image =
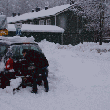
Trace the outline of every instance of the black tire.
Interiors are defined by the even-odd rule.
[[[10,82],[8,78],[7,79],[7,75],[6,77],[4,73],[1,73],[1,88],[3,88],[3,89],[7,87],[5,86],[10,86]]]

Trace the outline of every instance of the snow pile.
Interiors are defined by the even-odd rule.
[[[39,45],[42,49],[44,51],[47,53],[51,51],[51,53],[52,53],[56,52],[53,50],[56,50],[58,45],[60,44],[56,44],[53,42],[49,42],[45,40],[47,39],[45,39],[38,43]]]
[[[19,77],[15,79],[11,79],[10,82],[10,86],[13,88],[17,88],[20,84],[22,82],[22,78],[20,77]]]
[[[22,80],[22,78],[20,76],[19,78],[13,79],[10,80],[10,86],[6,86],[6,88],[4,88],[4,92],[11,94],[13,94],[13,89],[15,89],[21,84]]]
[[[84,42],[83,44],[81,43],[77,45],[73,46],[71,44],[67,45],[61,45],[57,43],[57,44],[51,42],[45,41],[47,40],[43,40],[38,44],[40,45],[42,49],[46,46],[45,51],[53,51],[55,49],[64,49],[72,51],[86,52],[90,52],[94,53],[92,52],[98,53],[105,52],[103,53],[110,52],[110,43],[103,43],[103,45],[99,45],[99,43],[89,42]]]
[[[95,50],[99,53],[101,52],[105,52],[110,51],[110,46],[109,48],[110,43],[103,43],[103,45],[99,45],[99,43],[89,42],[84,42],[83,44],[81,43],[77,45],[73,46],[71,44],[67,45],[58,45],[58,49],[65,49],[69,50],[78,51],[84,52],[87,51],[94,51]]]

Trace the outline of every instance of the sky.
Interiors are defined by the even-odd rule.
[[[48,66],[49,72],[48,80],[49,82],[49,91],[47,94],[44,90],[44,86],[38,86],[38,94],[34,94],[30,92],[32,88],[30,87],[24,88],[20,88],[20,91],[15,93],[14,96],[12,91],[15,86],[18,85],[21,80],[20,78],[14,79],[16,80],[11,80],[11,84],[10,86],[3,89],[0,88],[0,109],[7,110],[109,110],[110,106],[110,53],[110,43],[104,43],[100,46],[99,43],[95,43],[91,42],[90,43],[84,42],[83,44],[79,44],[74,46],[70,45],[63,45],[57,44],[44,40],[38,43],[45,55],[49,62],[49,68]]]

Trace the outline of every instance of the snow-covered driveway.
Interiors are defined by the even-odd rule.
[[[97,53],[96,49],[99,48],[105,48],[108,50],[110,46],[109,47],[110,44],[106,44],[102,47],[98,47],[97,44],[90,43],[80,44],[74,47],[70,46],[72,45],[66,46],[61,46],[57,44],[47,42],[45,40],[39,43],[39,44],[46,56],[49,61],[50,66],[49,67],[49,75],[48,79],[50,88],[50,91],[47,93],[44,92],[44,87],[42,86],[38,86],[38,94],[34,94],[30,93],[31,88],[29,86],[25,89],[21,88],[21,90],[14,95],[13,96],[12,91],[10,87],[9,87],[5,89],[4,90],[0,89],[0,110],[53,110],[109,110],[110,108],[110,56],[110,52],[105,52],[107,53],[101,52]]]

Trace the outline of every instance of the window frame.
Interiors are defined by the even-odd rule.
[[[46,21],[46,25],[51,25],[51,19],[47,19]]]
[[[44,20],[39,20],[39,25],[44,25]]]

